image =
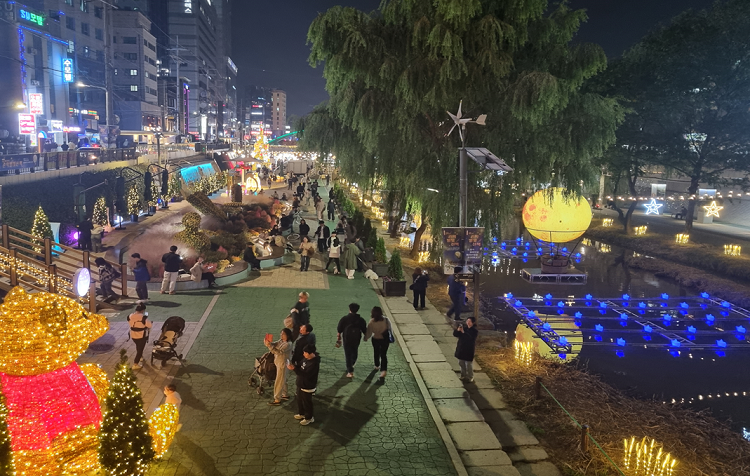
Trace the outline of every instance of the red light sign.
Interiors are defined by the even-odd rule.
[[[36,135],[36,120],[34,114],[18,113],[19,127],[19,134],[24,135]]]

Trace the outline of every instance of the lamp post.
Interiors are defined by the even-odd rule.
[[[105,119],[108,129],[111,124],[109,101],[109,91],[106,87],[94,85],[86,84],[80,81],[76,83],[76,87],[81,88],[91,88],[103,90],[105,93]]]

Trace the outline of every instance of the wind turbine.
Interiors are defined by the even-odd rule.
[[[447,134],[449,136],[458,125],[459,134],[462,143],[462,147],[465,147],[465,132],[466,124],[471,123],[475,123],[479,125],[486,125],[486,114],[481,115],[475,119],[469,118],[471,117],[464,118],[462,112],[462,99],[459,105],[458,112],[454,114],[448,111],[447,112],[453,121],[454,125]]]

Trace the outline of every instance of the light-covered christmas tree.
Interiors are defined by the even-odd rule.
[[[104,197],[99,197],[95,202],[92,214],[92,221],[95,225],[106,226],[109,222],[108,218],[106,202]]]
[[[152,199],[149,203],[149,206],[153,207],[157,206],[159,198],[161,197],[161,184],[157,181],[152,181],[151,187],[152,191]]]
[[[128,213],[131,215],[139,215],[142,210],[141,198],[139,193],[135,186],[131,186],[128,191],[127,197],[127,201]]]
[[[128,363],[126,351],[121,349],[121,360],[112,379],[105,402],[106,409],[99,435],[100,440],[99,459],[106,476],[140,476],[146,473],[155,456],[147,418],[143,408],[142,396],[134,375]]]
[[[54,238],[54,236],[48,217],[40,205],[37,211],[36,211],[32,227],[30,232],[35,238],[33,241],[39,245],[34,247],[34,251],[37,253],[41,253],[43,248],[43,243],[45,238]]]

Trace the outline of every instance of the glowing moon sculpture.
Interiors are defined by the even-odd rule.
[[[572,241],[581,236],[589,227],[592,216],[591,208],[587,201],[581,197],[573,198],[563,197],[564,189],[559,188],[537,191],[533,196],[529,198],[524,206],[522,214],[524,224],[531,235],[538,239],[549,242],[560,243]]]

